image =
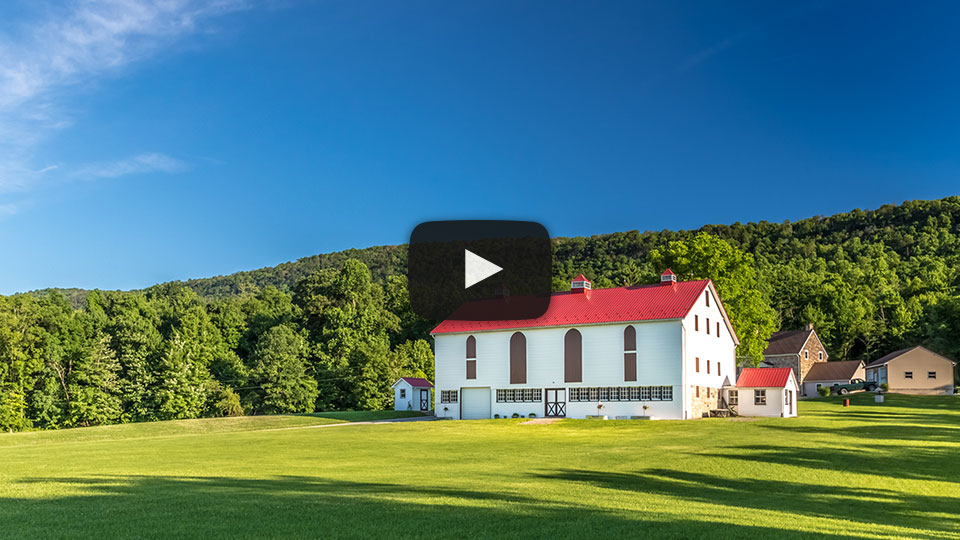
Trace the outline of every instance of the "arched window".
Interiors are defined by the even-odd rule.
[[[624,381],[637,381],[637,365],[636,342],[636,329],[632,326],[627,326],[624,331]]]
[[[510,384],[526,384],[526,343],[525,336],[520,332],[515,332],[510,339],[509,351],[510,359]]]
[[[575,329],[571,329],[565,334],[564,341],[564,382],[582,382],[582,337],[580,332]]]
[[[467,337],[466,344],[466,379],[476,379],[476,339],[473,335]]]

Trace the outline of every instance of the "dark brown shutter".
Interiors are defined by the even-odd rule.
[[[695,326],[695,331],[698,331],[699,329],[699,322],[698,315],[695,315],[695,320],[694,318]]]
[[[476,341],[475,337],[471,335],[467,337],[466,344],[466,358],[471,359],[476,357]]]
[[[709,336],[710,332],[710,328],[709,323],[710,322],[709,318],[706,318],[706,332]]]
[[[708,359],[706,362],[706,373],[709,374],[711,369],[710,366],[710,362]]]
[[[510,384],[522,384],[526,383],[526,342],[525,337],[521,332],[516,332],[511,336],[510,343]]]
[[[710,296],[709,291],[705,291],[706,305],[708,308],[710,305]]]
[[[627,326],[624,331],[624,351],[636,351],[636,329],[632,326]]]
[[[575,329],[571,329],[566,334],[564,340],[564,352],[565,382],[582,382],[582,338],[580,332]]]
[[[716,335],[719,339],[720,335],[720,331],[719,322],[717,322],[716,325]]]
[[[637,368],[636,353],[624,353],[624,381],[637,381]]]
[[[695,371],[698,372],[700,371],[700,364],[699,357],[696,357],[695,362]]]
[[[466,379],[476,379],[476,360],[466,360]]]

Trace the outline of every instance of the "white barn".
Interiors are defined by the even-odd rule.
[[[395,382],[392,386],[394,392],[395,402],[395,410],[415,410],[423,412],[429,412],[432,407],[431,391],[434,386],[424,378],[402,377]]]
[[[581,275],[574,279],[569,292],[553,293],[548,311],[538,319],[505,321],[445,320],[432,331],[435,343],[436,414],[461,420],[521,415],[581,418],[599,414],[611,418],[648,417],[664,419],[698,418],[713,409],[723,408],[722,391],[736,375],[735,350],[738,340],[711,280],[679,282],[669,269],[661,275],[661,284],[592,290],[591,282]]]
[[[749,368],[743,369],[737,381],[736,388],[729,390],[728,400],[740,415],[747,416],[782,417],[797,417],[797,399],[799,388],[793,368],[786,368]]]

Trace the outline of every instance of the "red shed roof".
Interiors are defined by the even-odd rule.
[[[423,378],[405,377],[401,377],[394,385],[398,384],[401,380],[408,383],[414,387],[420,387],[433,388],[433,385],[427,380]]]
[[[770,387],[782,388],[786,386],[790,379],[793,371],[792,368],[744,368],[741,373],[736,384],[737,387],[756,388]]]
[[[589,281],[582,273],[572,280],[573,281]]]
[[[552,293],[549,306],[545,314],[535,319],[482,321],[458,320],[445,320],[433,330],[431,334],[457,333],[543,327],[622,322],[676,319],[685,317],[707,287],[714,288],[710,280],[698,280],[665,285],[659,284],[603,289],[594,289],[590,295],[567,292]],[[471,303],[461,308],[466,314],[484,303],[504,302],[511,299],[491,299]],[[725,315],[725,324],[737,343],[736,336]]]

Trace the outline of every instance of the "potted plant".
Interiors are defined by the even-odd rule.
[[[500,415],[498,414],[494,414],[494,419],[499,419],[500,417]]]
[[[531,413],[527,416],[530,418],[536,418],[536,414],[535,413]]]
[[[521,416],[517,413],[513,413],[512,416],[512,418],[518,418]]]
[[[588,415],[587,418],[592,419],[597,419],[606,420],[608,416],[604,415],[601,415],[601,411],[604,407],[604,404],[598,402],[596,406],[597,410],[597,414],[595,415]]]
[[[445,418],[449,418],[449,417],[448,413],[449,409],[446,405],[443,409]]]

